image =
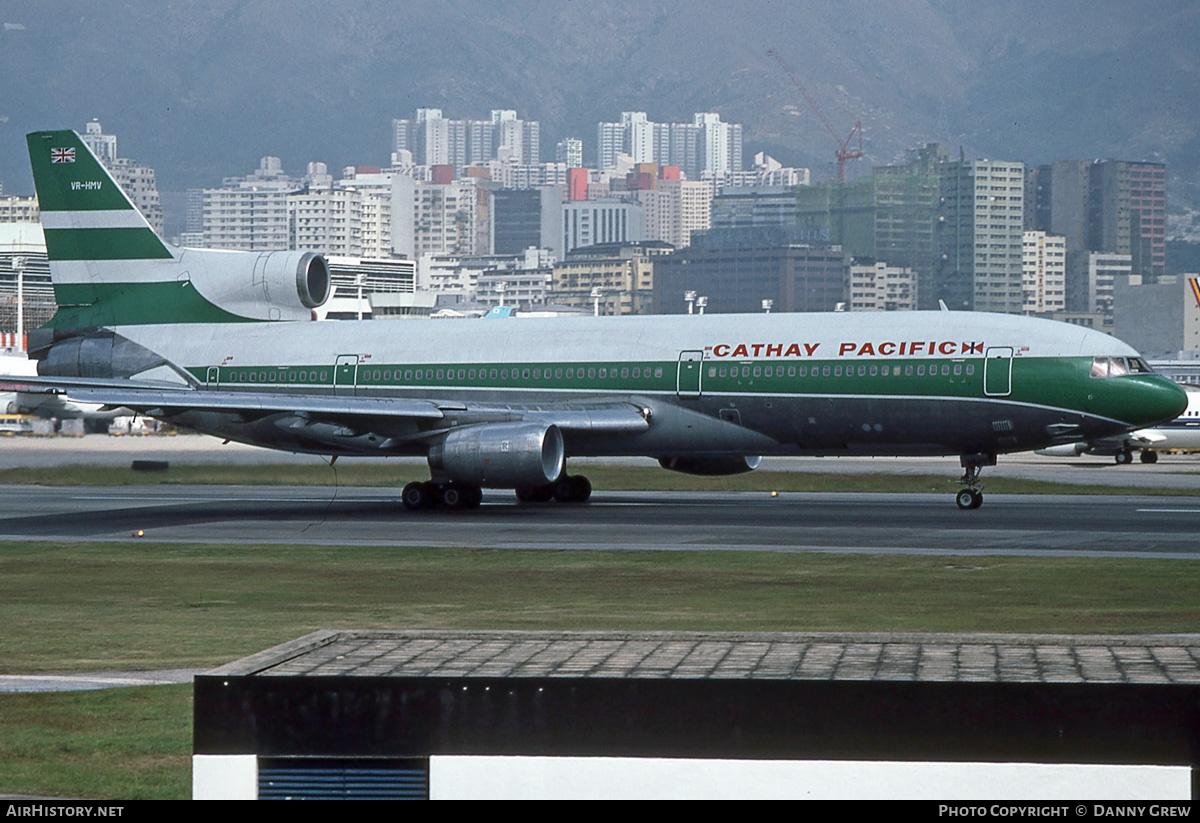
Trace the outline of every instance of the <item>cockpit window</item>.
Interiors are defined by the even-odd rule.
[[[1092,363],[1090,372],[1091,376],[1101,378],[1122,376],[1128,374],[1148,374],[1153,372],[1143,359],[1139,358],[1109,357],[1095,357]]]

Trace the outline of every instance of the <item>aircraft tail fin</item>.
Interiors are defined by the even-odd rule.
[[[140,260],[171,260],[173,254],[78,134],[70,130],[29,133],[27,139],[49,262]]]
[[[113,177],[78,134],[70,129],[29,133],[27,141],[57,309],[47,328],[89,328],[124,323],[157,322],[177,296],[154,291],[152,281],[174,280],[177,254],[161,239]]]

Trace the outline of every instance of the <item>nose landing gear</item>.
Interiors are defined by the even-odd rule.
[[[961,509],[974,509],[979,508],[982,504],[982,492],[978,489],[962,489],[957,493],[955,498],[957,506]]]
[[[979,474],[981,469],[986,466],[993,466],[997,463],[995,454],[979,453],[960,456],[960,464],[964,469],[964,474],[959,482],[965,486],[955,496],[956,505],[961,509],[978,509],[983,503],[982,486],[979,481]]]

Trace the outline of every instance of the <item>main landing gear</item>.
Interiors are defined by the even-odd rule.
[[[545,485],[528,487],[519,487],[515,490],[518,500],[524,503],[529,502],[548,502],[552,499],[561,503],[584,503],[591,497],[592,487],[590,482],[584,475],[569,476],[565,474],[554,483]]]
[[[979,474],[981,469],[986,466],[994,466],[996,462],[996,455],[986,454],[961,455],[960,463],[964,469],[964,476],[958,481],[966,487],[958,492],[955,497],[956,505],[961,509],[978,509],[983,503],[982,486],[979,481]]]
[[[453,510],[478,508],[482,500],[482,489],[477,486],[452,482],[444,483],[428,481],[410,483],[404,487],[401,496],[402,503],[409,510],[432,508],[440,506]]]
[[[401,495],[402,504],[409,510],[431,509],[440,507],[452,510],[473,509],[480,507],[482,499],[482,489],[475,485],[453,482],[411,482],[403,488]],[[584,503],[590,498],[592,490],[591,482],[583,475],[564,475],[554,483],[536,486],[519,487],[515,490],[517,498],[522,502],[548,502],[552,500],[562,503]]]

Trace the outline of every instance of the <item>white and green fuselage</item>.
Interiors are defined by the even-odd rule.
[[[319,256],[289,252],[259,254],[173,249],[157,237],[73,132],[43,132],[28,136],[60,310],[38,340],[43,375],[73,379],[99,399],[130,406],[222,436],[276,448],[332,454],[439,454],[447,442],[487,463],[513,427],[535,424],[560,430],[567,455],[639,455],[708,458],[769,454],[934,454],[989,455],[1109,435],[1173,418],[1184,405],[1183,391],[1145,370],[1133,349],[1108,336],[1074,326],[1013,316],[952,312],[726,315],[464,321],[314,322],[308,312],[329,294],[328,274]],[[132,380],[123,395],[117,380]]]
[[[652,424],[644,433],[567,436],[568,453],[581,454],[922,454],[1005,453],[1128,428],[1146,416],[1172,416],[1176,390],[1154,375],[1090,376],[1096,357],[1136,358],[1136,352],[1105,335],[1072,326],[1014,317],[966,313],[883,313],[540,319],[497,321],[381,321],[152,325],[121,328],[120,334],[184,370],[194,383],[218,391],[372,398],[412,398],[470,407],[625,404],[652,409]],[[720,422],[702,440],[690,435],[687,424],[666,426],[673,406]],[[424,444],[393,442],[396,451],[421,451]]]

